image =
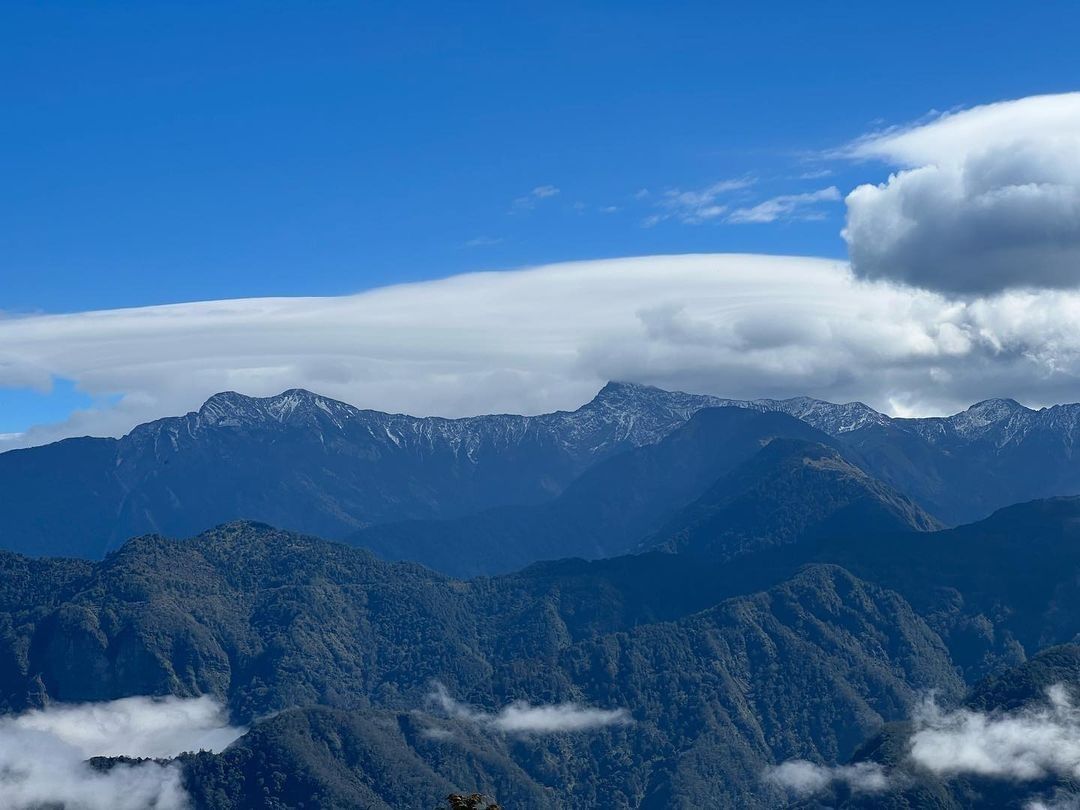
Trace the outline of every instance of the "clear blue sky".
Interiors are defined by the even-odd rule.
[[[686,223],[676,215],[647,226],[666,190],[698,190],[720,180],[754,178],[755,185],[729,195],[728,204],[750,206],[772,197],[884,179],[885,168],[831,164],[829,177],[812,177],[823,165],[807,157],[883,124],[908,122],[935,110],[1080,87],[1075,37],[1080,18],[1076,3],[955,3],[315,2],[12,2],[0,8],[0,312],[59,312],[231,297],[335,294],[464,271],[574,259],[669,252],[742,251],[843,256],[841,203],[815,205],[818,219],[783,219],[767,224]],[[88,403],[72,386],[60,385],[52,395],[0,391],[0,433]]]
[[[238,296],[332,294],[463,271],[578,258],[686,251],[756,251],[842,256],[842,205],[822,205],[823,220],[756,225],[687,225],[673,219],[642,228],[655,203],[633,198],[637,190],[696,189],[723,178],[757,177],[746,203],[834,184],[844,193],[868,171],[805,180],[801,154],[841,143],[882,122],[904,122],[941,108],[1076,88],[1080,65],[1074,55],[1080,8],[1069,3],[545,3],[258,2],[97,3],[7,2],[0,15],[0,310],[65,311]],[[513,200],[549,184],[561,192],[515,211]]]

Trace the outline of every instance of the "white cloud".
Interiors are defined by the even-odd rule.
[[[1024,810],[1080,810],[1080,795],[1066,791],[1059,790],[1049,797],[1040,798],[1029,800],[1024,806]]]
[[[535,706],[523,701],[513,702],[496,713],[482,712],[455,701],[442,684],[436,684],[428,698],[451,717],[486,726],[506,734],[547,734],[565,732],[583,732],[614,725],[627,725],[633,721],[625,709],[608,710],[581,706],[575,703],[567,703]]]
[[[501,237],[479,236],[469,240],[464,243],[464,247],[479,247],[492,246],[500,244],[505,240]]]
[[[13,810],[29,810],[43,806],[61,806],[70,810],[180,810],[189,806],[178,766],[153,762],[117,766],[105,771],[92,769],[85,761],[93,756],[117,756],[169,758],[191,750],[220,750],[244,731],[228,725],[221,707],[209,698],[184,699],[174,698],[156,699],[137,697],[103,703],[54,706],[0,719],[0,806]]]
[[[755,183],[754,178],[738,178],[718,181],[701,189],[691,190],[672,189],[667,191],[658,199],[657,204],[660,211],[646,218],[643,223],[648,228],[668,219],[675,219],[686,224],[699,224],[722,218],[729,208],[728,204],[723,204],[719,200],[723,195],[749,187]],[[641,198],[649,194],[643,188],[636,196]]]
[[[790,760],[767,770],[764,777],[767,782],[777,786],[797,796],[804,797],[819,793],[836,784],[844,784],[854,793],[879,793],[889,788],[890,782],[882,766],[876,763],[859,763],[843,766],[824,766],[804,760]]]
[[[558,187],[551,185],[542,185],[533,188],[530,192],[515,199],[512,205],[512,210],[529,210],[535,207],[537,201],[550,198],[558,195],[561,191]]]
[[[910,758],[917,765],[939,775],[969,774],[1023,781],[1039,780],[1051,776],[1080,778],[1080,712],[1070,699],[1065,687],[1059,684],[1048,689],[1048,705],[1024,708],[1010,713],[990,714],[968,710],[943,712],[932,703],[927,703],[915,718],[916,730],[911,740]]]
[[[1074,780],[1080,778],[1080,712],[1063,684],[1057,684],[1047,689],[1045,704],[1031,704],[1008,712],[984,712],[967,709],[944,711],[930,697],[914,713],[906,760],[890,772],[877,763],[860,763],[844,766],[824,766],[802,760],[791,760],[766,770],[764,780],[803,797],[819,793],[841,782],[855,792],[873,792],[904,784],[921,770],[945,779],[960,776],[975,776],[1023,783],[1055,778]],[[1050,798],[1031,798],[1026,805],[1027,810],[1065,810],[1078,807],[1078,796],[1060,791]]]
[[[563,264],[511,272],[468,274],[439,281],[394,286],[346,297],[235,300],[61,315],[0,319],[0,386],[18,383],[30,368],[37,377],[69,379],[94,398],[122,395],[114,404],[75,414],[63,425],[32,428],[5,445],[9,447],[74,435],[117,435],[143,421],[196,408],[213,393],[227,389],[262,396],[301,386],[364,408],[453,416],[497,411],[535,413],[581,405],[611,378],[733,397],[810,395],[841,402],[857,398],[885,411],[912,414],[952,412],[991,396],[1012,396],[1033,406],[1077,399],[1080,392],[1080,294],[1066,291],[1012,292],[985,299],[953,301],[930,292],[858,280],[838,261],[745,255],[700,255],[640,258]],[[18,360],[15,382],[2,377],[6,359]]]
[[[833,186],[812,192],[777,196],[752,206],[738,208],[730,212],[725,218],[725,222],[736,224],[770,223],[778,220],[797,219],[814,219],[822,216],[817,204],[823,202],[834,202],[842,199],[839,189]]]
[[[804,180],[821,179],[833,175],[833,170],[829,168],[819,168],[817,169],[807,170],[798,175],[798,179]]]
[[[1023,98],[941,115],[927,123],[865,136],[842,152],[846,157],[883,160],[900,169],[881,185],[861,185],[847,196],[848,222],[844,232],[855,272],[864,277],[890,279],[956,294],[980,294],[1015,288],[1063,288],[1080,286],[1080,93]]]

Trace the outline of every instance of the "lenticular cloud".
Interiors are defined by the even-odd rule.
[[[60,806],[68,810],[180,810],[189,807],[178,765],[153,761],[117,765],[105,770],[92,767],[86,761],[93,756],[121,756],[166,759],[187,751],[221,750],[244,731],[228,725],[222,707],[208,696],[192,699],[135,697],[102,703],[54,706],[0,719],[0,806],[10,810],[29,810],[45,806]]]
[[[0,386],[46,385],[53,376],[71,380],[90,394],[123,394],[66,421],[0,440],[0,451],[75,435],[120,435],[138,423],[196,408],[211,394],[230,389],[261,397],[299,386],[363,407],[422,415],[452,416],[496,412],[537,413],[580,406],[608,380],[624,380],[735,398],[780,397],[802,394],[840,402],[856,399],[897,416],[955,412],[990,396],[1012,396],[1033,407],[1074,399],[1080,378],[1080,291],[1008,292],[985,298],[958,300],[910,287],[858,280],[843,262],[779,257],[721,255],[650,257],[556,265],[514,272],[473,274],[342,297],[244,300],[0,320]]]

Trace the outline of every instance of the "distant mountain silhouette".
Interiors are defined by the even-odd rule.
[[[199,411],[142,425],[121,439],[71,439],[46,446],[0,453],[0,547],[32,554],[59,554],[97,558],[131,536],[151,531],[183,537],[229,520],[254,519],[330,537],[341,537],[364,526],[384,521],[462,515],[502,504],[537,503],[552,498],[589,466],[622,450],[656,442],[712,399],[612,383],[579,410],[532,417],[499,415],[460,419],[420,418],[366,411],[299,389],[261,400],[229,392],[211,397]]]
[[[45,446],[0,453],[0,547],[32,554],[62,554],[96,559],[131,536],[150,531],[183,537],[233,519],[252,519],[339,539],[380,524],[462,518],[506,506],[537,506],[551,501],[593,466],[619,454],[655,444],[704,408],[731,407],[799,419],[818,431],[849,462],[947,524],[975,520],[1013,502],[1080,492],[1080,458],[1074,459],[1074,437],[1080,436],[1080,404],[1032,411],[1010,400],[989,400],[948,418],[891,419],[860,403],[836,405],[807,398],[743,401],[673,392],[627,383],[611,383],[579,410],[536,416],[491,415],[461,419],[417,418],[362,410],[300,389],[261,399],[227,392],[213,396],[196,412],[139,426],[122,439],[75,438]],[[626,534],[660,527],[627,519],[623,529],[601,536],[579,536],[578,549],[538,549],[538,553],[609,553]],[[540,558],[514,552],[491,570]],[[703,494],[698,492],[686,491],[687,502]],[[389,556],[408,556],[388,548]]]

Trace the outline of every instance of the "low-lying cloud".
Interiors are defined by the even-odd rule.
[[[845,785],[854,793],[876,793],[889,788],[889,780],[883,767],[876,763],[859,763],[841,766],[826,766],[803,760],[791,760],[768,770],[765,777],[767,781],[797,796],[803,797],[813,795],[839,784]]]
[[[986,294],[1013,288],[1070,288],[1080,286],[1080,93],[1032,97],[986,105],[941,116],[927,123],[864,137],[847,150],[848,157],[880,159],[900,169],[880,185],[861,185],[847,196],[848,220],[844,234],[855,273],[867,279],[887,279],[955,294]]]
[[[1056,684],[1047,691],[1047,705],[1027,708],[1010,713],[990,714],[963,709],[953,712],[943,712],[932,703],[927,703],[916,717],[916,730],[911,741],[910,759],[917,765],[939,775],[968,774],[1024,781],[1040,780],[1050,776],[1080,778],[1080,712],[1070,698],[1064,686]]]
[[[606,727],[631,724],[632,719],[625,709],[602,709],[584,706],[574,703],[535,705],[522,701],[511,703],[494,714],[480,711],[454,700],[442,684],[435,684],[429,697],[430,701],[451,717],[487,727],[506,734],[548,734],[566,732],[584,732]]]
[[[70,810],[185,810],[189,805],[178,765],[149,762],[116,766],[104,771],[93,768],[86,761],[95,756],[121,756],[168,759],[186,751],[221,750],[244,731],[228,724],[221,706],[208,697],[191,699],[136,697],[102,703],[56,705],[0,719],[0,806],[10,810],[26,810],[55,805]]]
[[[927,699],[913,715],[907,757],[897,768],[889,770],[877,763],[867,762],[838,766],[826,766],[802,760],[790,760],[765,771],[764,780],[800,797],[816,794],[842,784],[854,792],[878,792],[904,784],[921,773],[947,779],[964,775],[1017,782],[1038,782],[1049,778],[1080,779],[1080,710],[1063,684],[1048,688],[1045,701],[1006,712],[984,712],[967,709],[945,711]],[[1060,791],[1049,798],[1033,798],[1026,804],[1027,810],[1055,810],[1080,806],[1076,794]]]
[[[48,386],[52,378],[67,378],[108,405],[75,413],[64,424],[40,426],[0,444],[3,449],[75,435],[121,435],[139,422],[196,409],[209,395],[227,389],[262,397],[300,386],[363,407],[425,415],[455,416],[494,412],[536,413],[581,405],[611,378],[736,398],[806,395],[837,401],[859,400],[894,415],[952,413],[989,396],[1012,396],[1031,406],[1076,400],[1080,391],[1080,292],[1013,292],[957,302],[935,293],[857,279],[840,261],[748,255],[696,255],[651,257],[554,265],[521,271],[472,274],[334,298],[247,299],[51,316],[0,318],[0,386]]]

